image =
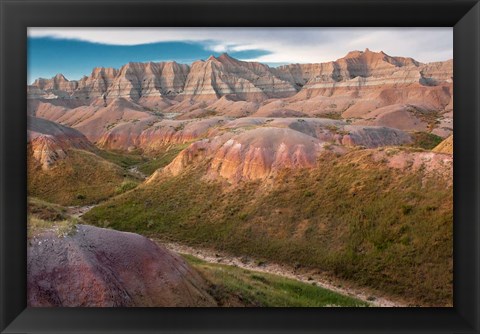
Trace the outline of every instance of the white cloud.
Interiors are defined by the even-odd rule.
[[[453,57],[453,28],[447,28],[41,28],[33,27],[28,29],[28,37],[47,37],[73,39],[98,43],[114,45],[135,45],[159,42],[175,41],[200,42],[209,50],[216,52],[243,51],[248,50],[265,50],[271,53],[251,60],[273,63],[301,63],[322,62],[338,59],[351,50],[362,50],[366,48],[377,51],[381,50],[391,55],[412,57],[423,62],[445,60]]]

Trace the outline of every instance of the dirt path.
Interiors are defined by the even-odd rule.
[[[366,289],[355,288],[348,286],[346,282],[334,282],[334,279],[323,277],[318,274],[301,273],[289,266],[270,263],[261,262],[250,257],[237,257],[212,250],[199,248],[195,248],[177,243],[167,242],[157,239],[151,239],[154,241],[160,243],[172,251],[178,253],[191,255],[210,263],[229,265],[239,267],[245,269],[264,273],[268,273],[292,279],[309,284],[315,284],[326,289],[364,301],[375,307],[403,307],[408,306],[404,303],[399,301],[395,301],[385,296],[379,296],[377,292],[373,292]],[[86,205],[88,206],[68,207],[69,214],[75,217],[79,218],[97,205]]]
[[[141,179],[145,180],[148,177],[138,169],[138,166],[133,166],[128,169],[129,172],[134,175]]]
[[[210,263],[229,265],[239,267],[245,269],[264,273],[268,273],[292,279],[309,284],[313,284],[338,293],[356,298],[366,302],[375,307],[403,307],[408,306],[401,302],[392,300],[384,296],[379,296],[375,293],[366,289],[354,288],[345,286],[345,282],[339,283],[321,276],[313,274],[300,273],[292,267],[271,263],[263,263],[248,257],[235,257],[224,253],[220,253],[213,250],[195,248],[183,245],[177,243],[165,242],[153,239],[153,240],[162,244],[170,250],[178,253],[191,255]]]
[[[67,213],[73,217],[78,218],[79,218],[96,206],[99,204],[95,205],[77,206],[71,206],[67,207]]]

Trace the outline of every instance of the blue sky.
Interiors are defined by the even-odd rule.
[[[445,60],[453,57],[453,28],[447,28],[41,28],[29,27],[28,32],[28,83],[39,77],[49,78],[60,72],[71,80],[77,79],[90,74],[93,68],[98,66],[118,68],[129,61],[140,62],[174,60],[181,63],[190,63],[199,59],[206,59],[212,54],[217,56],[227,51],[231,56],[242,60],[259,61],[273,66],[289,63],[307,63],[331,61],[344,56],[348,51],[369,49],[375,51],[382,51],[394,56],[410,56],[422,62]]]
[[[206,59],[212,54],[217,56],[222,53],[206,49],[202,43],[170,42],[165,42],[135,45],[112,45],[65,39],[59,39],[48,37],[40,37],[38,38],[28,38],[28,79],[29,83],[40,77],[49,78],[61,73],[69,80],[76,80],[85,75],[89,75],[94,67],[111,67],[118,68],[129,62],[169,61],[174,60],[180,63],[188,64],[200,59]],[[234,51],[229,54],[236,58],[255,58],[267,54],[266,50],[246,50],[244,51]]]

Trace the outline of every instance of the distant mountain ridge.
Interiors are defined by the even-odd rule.
[[[207,123],[243,117],[306,118],[327,118],[348,121],[351,125],[366,126],[382,126],[407,131],[428,132],[445,138],[453,132],[453,60],[424,64],[408,57],[393,57],[381,52],[366,51],[352,51],[342,58],[330,62],[311,64],[292,64],[273,68],[261,63],[241,61],[224,54],[220,56],[196,61],[189,65],[173,62],[151,63],[128,63],[119,69],[107,68],[95,68],[90,75],[76,81],[68,81],[61,73],[50,79],[38,79],[28,87],[28,114],[53,121],[79,130],[92,142],[107,148],[126,149],[146,145],[149,150],[161,143],[182,142],[196,138],[203,131],[197,130],[190,132],[182,130],[183,121],[199,119],[198,123],[208,129]],[[202,122],[207,117],[210,121]]]
[[[206,60],[198,60],[189,65],[170,62],[127,63],[119,69],[98,67],[93,69],[90,75],[78,80],[69,81],[61,73],[50,79],[38,78],[33,84],[28,86],[28,94],[29,98],[64,99],[89,99],[98,97],[113,98],[124,97],[136,101],[142,98],[156,97],[208,99],[231,95],[242,100],[253,101],[292,96],[303,89],[330,88],[342,84],[346,87],[353,85],[381,85],[387,83],[417,83],[428,86],[451,82],[453,78],[453,70],[452,61],[424,64],[407,57],[393,57],[381,52],[366,51],[351,51],[344,57],[332,62],[309,64],[293,64],[272,68],[262,63],[241,61],[231,57],[225,53],[218,57],[211,56]]]

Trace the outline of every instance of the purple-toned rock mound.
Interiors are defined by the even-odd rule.
[[[215,302],[206,291],[206,285],[202,279],[184,260],[148,239],[140,235],[83,225],[77,225],[74,232],[59,237],[58,231],[50,230],[39,234],[29,240],[27,274],[28,272],[28,305],[32,307],[50,307],[54,306],[77,307],[128,307],[143,306],[148,307],[171,306],[216,306]]]

